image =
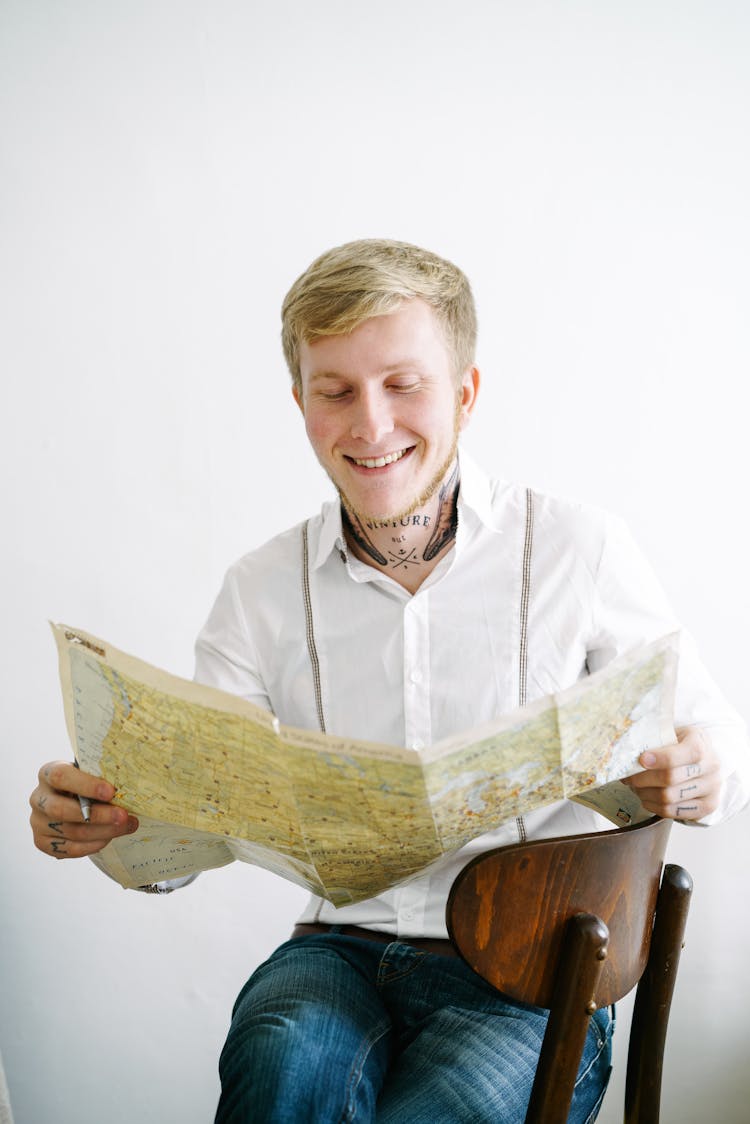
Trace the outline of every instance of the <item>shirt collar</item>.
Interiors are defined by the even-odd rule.
[[[492,511],[493,482],[462,447],[459,452],[460,464],[459,519],[459,546],[464,533],[462,527],[468,530],[467,523],[476,525],[477,521],[493,532],[500,533],[497,514]],[[317,544],[311,543],[311,569],[318,569],[335,550],[340,553],[346,551],[341,513],[340,502],[336,499],[327,502],[323,505],[318,523],[319,530]]]
[[[319,530],[317,546],[311,551],[311,568],[315,570],[322,566],[335,549],[339,553],[347,551],[343,531],[340,502],[336,499],[327,502],[323,505],[319,520]]]
[[[460,454],[459,529],[463,520],[468,516],[480,522],[488,529],[496,533],[501,533],[499,513],[493,506],[494,494],[497,486],[471,456],[461,447]]]

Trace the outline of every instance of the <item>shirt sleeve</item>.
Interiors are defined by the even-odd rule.
[[[675,707],[675,725],[678,730],[696,725],[706,732],[722,763],[723,785],[719,808],[698,822],[705,825],[717,823],[739,812],[750,800],[750,748],[746,727],[741,717],[725,698],[699,657],[694,639],[679,623],[658,580],[621,519],[608,517],[601,557],[596,575],[592,637],[588,646],[587,664],[590,671],[598,670],[624,651],[670,632],[680,632],[680,650]]]
[[[235,694],[260,707],[272,711],[271,703],[262,679],[256,650],[248,629],[240,597],[238,593],[236,577],[233,569],[228,572],[208,618],[196,641],[194,678],[197,682]]]

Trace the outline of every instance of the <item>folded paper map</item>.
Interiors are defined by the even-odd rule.
[[[83,770],[106,777],[118,790],[113,802],[136,814],[141,824],[136,834],[114,840],[96,857],[107,872],[128,888],[221,866],[237,858],[267,868],[340,906],[370,897],[423,871],[428,865],[512,817],[569,797],[594,808],[619,825],[648,818],[634,793],[618,780],[640,770],[637,759],[643,750],[674,742],[673,715],[678,639],[674,634],[631,652],[565,690],[539,700],[477,728],[420,750],[352,740],[285,726],[275,716],[234,695],[178,678],[124,653],[92,635],[55,624],[66,721],[76,759]]]

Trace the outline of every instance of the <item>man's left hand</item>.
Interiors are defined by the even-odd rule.
[[[720,763],[705,732],[696,726],[677,731],[678,743],[642,753],[639,760],[645,771],[625,779],[626,783],[635,791],[646,810],[664,818],[684,820],[699,820],[718,808],[721,786]]]

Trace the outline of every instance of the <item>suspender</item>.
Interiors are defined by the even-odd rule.
[[[321,732],[326,733],[325,717],[323,706],[320,672],[320,666],[315,641],[309,575],[308,521],[303,526],[303,566],[302,570],[303,586],[303,596],[305,609],[307,646],[313,674],[316,707],[319,725]]]
[[[522,559],[522,577],[519,622],[519,706],[525,706],[527,699],[528,639],[528,619],[531,584],[531,564],[533,540],[534,506],[534,496],[531,489],[526,489],[526,507],[525,530]],[[310,589],[308,527],[307,521],[302,528],[302,588],[305,613],[307,646],[312,670],[318,723],[322,733],[326,732],[320,672],[320,665],[316,647]],[[519,816],[515,819],[520,842],[526,842],[526,831],[523,817]]]
[[[526,516],[522,566],[522,583],[520,607],[519,630],[519,706],[525,706],[527,699],[528,637],[528,616],[531,580],[531,560],[533,540],[534,496],[531,489],[526,489]],[[516,817],[516,825],[520,842],[525,844],[527,836],[523,815]]]
[[[531,570],[531,559],[533,540],[534,499],[532,490],[526,489],[526,519],[522,566],[522,584],[520,608],[519,631],[519,706],[525,706],[527,699],[528,625],[528,615],[530,592]]]

